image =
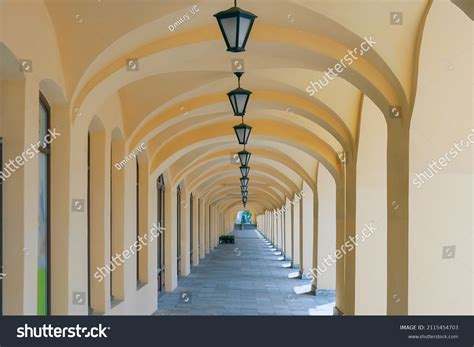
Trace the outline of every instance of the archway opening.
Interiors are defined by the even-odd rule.
[[[239,210],[236,217],[236,224],[240,225],[242,228],[246,225],[248,225],[252,224],[253,216],[251,211],[247,210]]]

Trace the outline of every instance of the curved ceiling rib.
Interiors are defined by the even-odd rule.
[[[238,166],[231,162],[232,154],[239,150],[231,127],[241,120],[232,117],[225,92],[235,87],[235,80],[230,71],[229,60],[238,56],[225,52],[220,32],[211,15],[221,9],[221,3],[210,0],[200,1],[200,13],[178,30],[167,30],[167,24],[195,3],[189,0],[177,1],[163,0],[131,6],[125,4],[101,4],[92,10],[88,1],[70,7],[53,0],[46,0],[51,19],[58,36],[62,59],[71,69],[65,77],[72,110],[79,110],[83,117],[91,120],[111,97],[119,100],[122,116],[124,142],[129,153],[141,143],[147,144],[146,158],[151,175],[166,173],[173,186],[184,181],[187,191],[193,191],[227,210],[236,208],[239,198]],[[250,179],[253,184],[248,206],[259,210],[277,208],[299,191],[304,181],[315,191],[317,165],[323,164],[339,184],[342,180],[342,167],[338,155],[342,150],[349,157],[356,156],[361,97],[368,96],[387,118],[390,105],[398,105],[404,114],[410,114],[408,98],[411,94],[415,37],[428,0],[411,1],[401,5],[398,10],[412,13],[415,19],[401,31],[386,31],[374,40],[377,44],[350,64],[323,90],[312,96],[306,90],[306,85],[319,78],[373,32],[380,32],[373,24],[345,15],[344,8],[356,5],[330,3],[323,6],[303,0],[275,3],[269,14],[266,3],[242,0],[242,7],[261,15],[253,30],[247,51],[239,56],[246,61],[245,87],[253,91],[246,119],[253,128],[248,149],[252,154]],[[102,33],[93,44],[80,46],[75,42],[88,42],[97,27],[104,27],[104,20],[107,27],[118,29]],[[385,5],[357,4],[368,13],[386,13]],[[64,19],[74,17],[70,11],[81,13],[88,25],[79,26]],[[126,70],[126,61],[132,57],[139,60],[139,69],[132,72]],[[289,23],[286,19],[290,10],[297,20]],[[394,56],[392,49],[399,46],[405,48]],[[72,120],[77,116],[77,112],[71,112]]]

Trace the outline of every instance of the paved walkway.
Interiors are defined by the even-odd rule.
[[[265,243],[261,235],[256,230],[237,230],[232,233],[235,237],[235,244],[221,244],[207,255],[205,259],[201,261],[199,266],[193,267],[190,275],[179,279],[178,288],[172,293],[164,293],[159,299],[157,315],[309,315],[309,310],[335,301],[334,291],[321,291],[317,296],[304,294],[300,295],[295,294],[293,287],[311,283],[305,279],[288,279],[288,274],[296,270],[282,268],[281,263]]]

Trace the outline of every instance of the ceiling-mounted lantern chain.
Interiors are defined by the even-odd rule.
[[[245,115],[247,106],[250,96],[252,93],[251,91],[244,89],[240,87],[240,79],[244,72],[236,72],[234,73],[238,78],[238,87],[235,89],[227,93],[230,102],[235,116],[243,117]]]
[[[240,145],[246,145],[249,139],[250,134],[252,130],[252,127],[242,122],[241,124],[234,126],[234,130],[236,134],[238,141]]]
[[[246,166],[240,166],[240,169],[242,177],[248,177],[250,169],[250,167]]]
[[[241,164],[243,166],[248,166],[250,159],[251,155],[252,154],[244,149],[243,151],[238,152],[238,156]]]
[[[237,0],[234,0],[234,7],[228,9],[215,14],[214,16],[217,21],[229,52],[244,52],[248,40],[255,20],[258,17],[254,14],[237,7]],[[244,209],[246,206],[249,180],[248,176],[250,168],[248,166],[251,157],[251,153],[245,150],[245,146],[248,142],[252,128],[243,122],[243,118],[246,113],[246,109],[252,92],[248,90],[241,88],[240,82],[243,72],[238,70],[235,74],[238,79],[238,88],[227,93],[230,102],[235,116],[242,116],[242,123],[233,127],[240,145],[244,145],[244,150],[238,153],[239,159],[241,164],[240,169],[242,176],[241,180]]]
[[[254,14],[237,7],[237,1],[235,0],[234,3],[234,7],[228,9],[215,14],[214,17],[216,17],[218,23],[227,47],[227,51],[232,52],[245,52],[245,47],[247,42],[255,20],[258,17]]]

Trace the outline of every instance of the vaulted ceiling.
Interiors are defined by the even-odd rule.
[[[233,6],[233,1],[202,0],[198,2],[179,0],[128,1],[124,0],[46,0],[47,9],[56,33],[63,69],[65,91],[71,103],[71,118],[76,116],[72,110],[80,109],[87,114],[96,114],[109,98],[118,96],[122,110],[124,135],[129,151],[142,142],[147,143],[151,174],[156,174],[168,170],[174,185],[185,180],[187,189],[192,190],[227,208],[240,200],[238,164],[232,162],[233,154],[239,150],[232,127],[240,121],[232,115],[226,93],[237,86],[231,59],[243,59],[246,72],[242,79],[242,86],[253,91],[245,121],[254,127],[248,147],[252,153],[249,195],[249,202],[258,210],[278,207],[300,190],[304,180],[310,187],[315,188],[317,167],[320,163],[328,169],[336,181],[340,180],[341,164],[337,154],[342,151],[353,158],[356,154],[361,98],[366,94],[386,116],[390,105],[399,105],[409,114],[414,97],[419,42],[426,14],[431,4],[429,0],[396,1],[272,0],[239,0],[238,6],[258,15],[245,52],[236,54],[226,52],[224,43],[213,14]],[[359,47],[366,37],[377,43],[313,96],[306,91],[311,81],[323,79],[324,73],[352,50]],[[391,25],[391,12],[403,12],[403,25]],[[137,59],[139,68],[129,72],[126,66],[128,59]]]

